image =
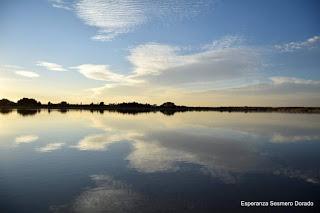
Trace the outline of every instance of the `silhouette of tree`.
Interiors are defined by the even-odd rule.
[[[66,101],[62,101],[59,105],[62,107],[67,107],[69,105]]]
[[[162,104],[161,107],[169,107],[173,108],[177,106],[172,102],[166,102]]]
[[[251,106],[235,107],[230,106],[228,107],[192,107],[175,105],[173,102],[166,102],[159,106],[146,103],[144,104],[135,102],[111,104],[105,105],[103,101],[98,104],[93,103],[89,104],[70,104],[65,101],[63,101],[58,104],[54,104],[49,101],[47,105],[43,105],[35,99],[29,98],[22,98],[16,103],[13,102],[7,99],[0,99],[0,110],[2,110],[0,113],[6,113],[6,110],[11,110],[16,108],[19,114],[26,115],[33,115],[39,112],[40,108],[46,108],[49,110],[53,109],[57,109],[64,113],[70,109],[79,110],[89,110],[92,112],[98,112],[103,113],[104,110],[117,112],[122,113],[135,114],[139,113],[156,112],[161,112],[167,115],[172,115],[176,112],[197,111],[209,111],[232,112],[280,112],[303,113],[320,113],[320,107],[249,107]]]
[[[7,99],[1,99],[0,102],[0,107],[12,107],[16,105],[15,103]]]
[[[23,98],[19,100],[18,99],[17,105],[23,107],[41,107],[41,103],[35,100],[36,99]]]

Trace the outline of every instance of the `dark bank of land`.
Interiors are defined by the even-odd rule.
[[[235,107],[231,106],[227,107],[203,107],[181,106],[176,105],[171,102],[167,102],[160,105],[143,104],[135,102],[126,103],[108,104],[101,102],[97,104],[92,103],[90,104],[70,104],[64,101],[59,103],[54,103],[48,102],[47,104],[43,104],[35,99],[29,98],[23,98],[16,102],[11,101],[7,99],[0,99],[0,108],[2,112],[9,111],[15,109],[20,110],[21,112],[25,111],[26,113],[30,110],[39,110],[43,109],[54,110],[60,110],[61,112],[65,112],[72,109],[77,110],[104,111],[111,111],[123,113],[127,113],[154,112],[161,112],[168,115],[174,114],[175,112],[198,111],[207,111],[230,112],[275,112],[298,113],[320,113],[320,107],[253,107],[245,106]]]

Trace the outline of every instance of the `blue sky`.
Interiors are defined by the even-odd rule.
[[[43,101],[60,101],[64,99],[73,102],[87,102],[103,100],[107,102],[136,101],[160,103],[169,99],[180,104],[208,105],[319,105],[320,79],[320,29],[319,1],[303,0],[262,1],[246,0],[242,1],[228,0],[201,0],[197,1],[177,0],[154,1],[150,0],[76,0],[72,1],[54,0],[2,0],[0,4],[0,88],[1,96],[15,100],[23,96],[35,97]]]

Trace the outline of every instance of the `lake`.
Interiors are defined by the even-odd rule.
[[[1,111],[0,119],[0,212],[212,212],[216,210],[220,212],[247,211],[249,207],[241,207],[240,201],[311,201],[318,205],[320,197],[320,114],[314,114],[189,112],[167,115],[160,113],[121,114],[114,112],[71,111],[65,112],[43,110],[32,113],[23,113],[15,111]],[[292,212],[293,208],[285,207],[268,207],[274,209]],[[297,207],[296,210],[316,210],[309,207]]]

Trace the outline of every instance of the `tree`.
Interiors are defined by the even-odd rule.
[[[176,107],[176,105],[172,102],[166,102],[162,104],[161,107]]]
[[[41,105],[42,104],[34,99],[24,98],[23,98],[19,100],[18,100],[17,104],[18,106],[27,107],[40,107]]]
[[[62,101],[60,104],[60,106],[65,107],[69,106],[67,105],[69,104],[65,101]]]
[[[11,107],[15,105],[15,103],[7,99],[1,99],[0,102],[0,107]]]

